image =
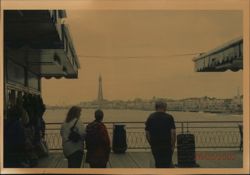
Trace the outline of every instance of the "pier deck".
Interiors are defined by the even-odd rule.
[[[196,151],[197,162],[201,168],[242,168],[243,164],[242,155],[242,151]],[[154,168],[154,161],[151,152],[147,151],[143,151],[130,151],[124,154],[117,154],[111,153],[109,162],[108,163],[108,168]],[[61,151],[51,152],[49,157],[43,158],[39,160],[38,168],[67,168],[67,160]],[[173,156],[173,163],[176,164],[177,162],[177,153],[175,152]],[[90,166],[86,163],[84,163],[84,167],[88,168]]]

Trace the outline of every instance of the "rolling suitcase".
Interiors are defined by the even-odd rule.
[[[195,146],[195,137],[193,134],[189,133],[188,128],[186,132],[183,132],[183,127],[182,129],[182,133],[177,135],[177,158],[178,162],[177,166],[180,167],[196,167],[200,166],[196,163]]]

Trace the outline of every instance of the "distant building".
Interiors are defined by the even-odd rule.
[[[232,112],[237,112],[242,113],[243,111],[243,95],[237,95],[239,96],[235,96],[232,100],[231,102],[231,106],[230,107]]]
[[[172,111],[183,111],[183,101],[177,100],[168,100],[167,103],[167,110]]]
[[[196,112],[200,110],[200,99],[198,98],[186,98],[188,99],[184,99],[183,102],[183,110],[186,111]]]

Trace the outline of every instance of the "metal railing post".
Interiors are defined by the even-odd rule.
[[[184,131],[184,125],[182,121],[181,123],[181,132],[183,135]]]

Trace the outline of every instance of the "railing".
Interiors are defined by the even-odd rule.
[[[191,121],[185,122],[176,122],[176,129],[177,135],[183,133],[187,133],[194,134],[195,138],[195,142],[196,148],[239,148],[242,139],[239,131],[239,124],[242,125],[242,121]],[[127,141],[128,149],[149,149],[150,147],[146,139],[145,134],[145,124],[141,122],[122,122],[126,127]],[[62,146],[60,132],[61,123],[46,123],[46,131],[45,138],[47,142],[48,146],[50,150],[61,150]],[[112,143],[113,130],[113,126],[116,122],[106,122],[105,124],[108,129],[110,138]]]

